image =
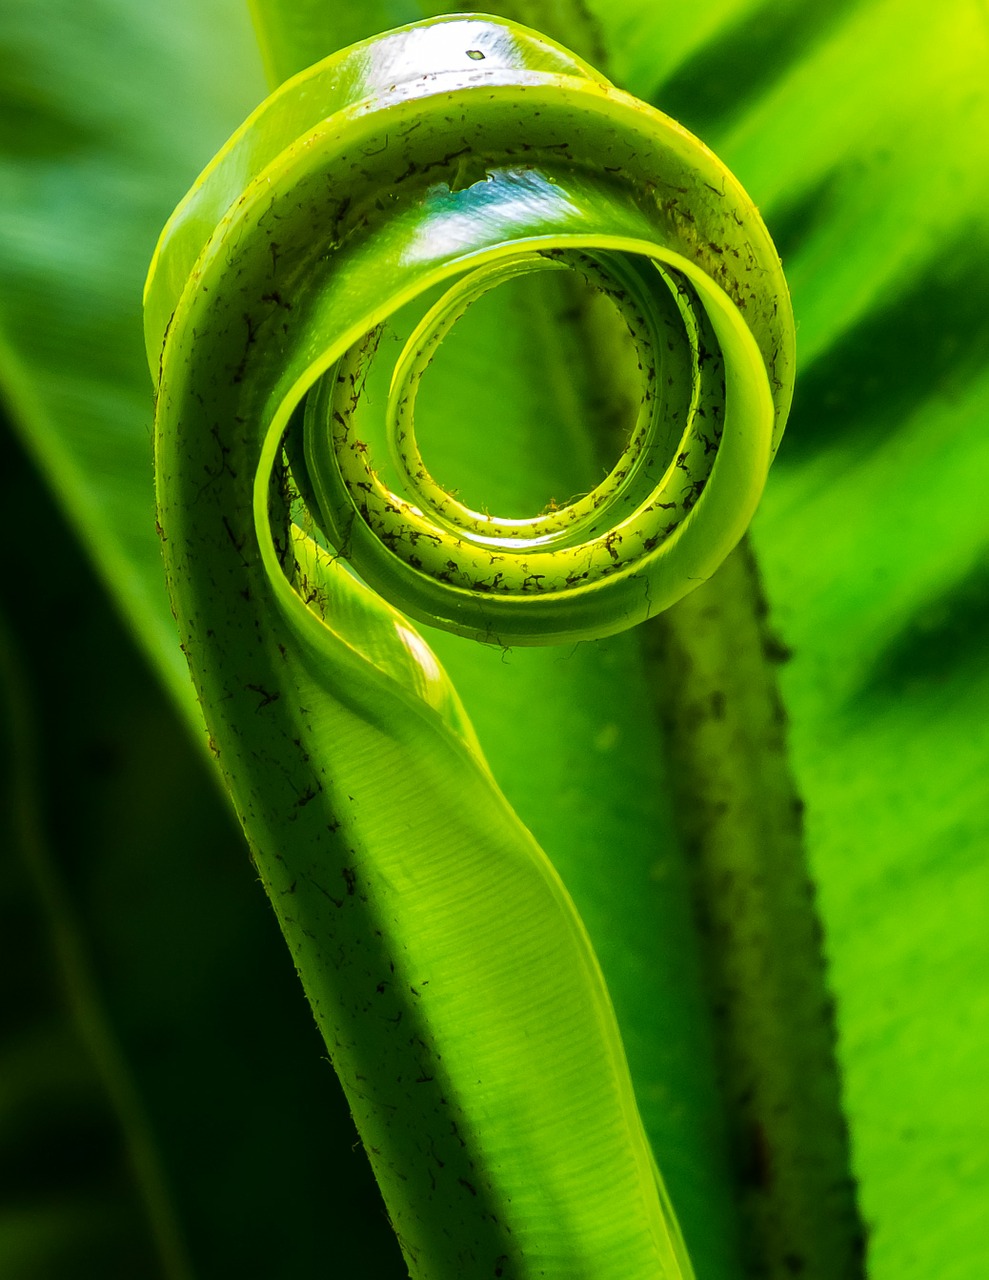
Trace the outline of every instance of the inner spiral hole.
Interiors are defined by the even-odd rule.
[[[529,517],[556,508],[593,489],[605,477],[629,439],[643,393],[643,376],[626,321],[612,300],[573,270],[542,270],[499,282],[469,305],[434,351],[416,392],[415,431],[422,457],[434,480],[467,506],[511,519]],[[359,364],[359,397],[347,413],[383,484],[401,493],[407,487],[390,456],[386,426],[389,383],[399,354],[421,318],[449,287],[444,283],[391,316],[382,328],[366,340]]]
[[[415,431],[423,458],[435,480],[468,507],[510,518],[526,517],[561,506],[594,488],[605,476],[628,439],[641,397],[640,374],[627,326],[613,303],[572,271],[545,271],[506,281],[473,302],[436,351],[417,392]],[[450,431],[451,404],[456,406],[458,430]]]

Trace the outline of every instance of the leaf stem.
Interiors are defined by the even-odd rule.
[[[773,668],[788,655],[769,629],[756,566],[745,541],[712,578],[645,629],[645,645],[655,669],[657,706],[665,727],[715,1019],[725,1100],[733,1135],[736,1184],[750,1275],[778,1280],[798,1275],[804,1280],[860,1280],[864,1275],[864,1233],[857,1209],[835,1049],[834,1002],[828,990],[821,927],[802,838],[802,803],[796,792],[786,756],[786,719]]]

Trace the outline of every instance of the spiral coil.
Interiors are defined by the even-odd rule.
[[[237,386],[250,356],[264,372],[267,443],[256,492],[265,496],[289,422],[304,399],[304,493],[326,542],[386,599],[417,619],[497,643],[537,643],[610,634],[665,608],[713,572],[744,531],[758,500],[790,404],[793,334],[789,301],[776,253],[752,202],[710,152],[669,119],[613,88],[573,55],[530,31],[492,19],[452,17],[403,29],[335,56],[284,85],[243,127],[200,180],[164,231],[148,287],[148,357],[156,364],[173,316],[222,266],[230,321],[226,374]],[[468,508],[432,477],[415,440],[415,402],[420,383],[440,344],[469,305],[507,280],[546,271],[567,271],[607,297],[620,315],[639,368],[639,412],[615,466],[590,492],[531,518],[507,518]],[[395,367],[387,413],[389,446],[405,492],[392,491],[353,421],[361,370],[381,326],[399,308],[439,286],[446,290],[413,331]],[[269,556],[274,540],[260,499],[258,539]],[[279,364],[249,349],[264,341]]]

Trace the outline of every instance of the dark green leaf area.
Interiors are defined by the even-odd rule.
[[[12,749],[4,700],[0,755],[4,783],[0,792],[0,927],[5,959],[0,976],[0,1274],[13,1280],[120,1274],[156,1275],[156,1262],[126,1167],[122,1141],[109,1115],[105,1096],[79,1039],[66,1019],[33,889],[21,858],[12,823],[17,798],[11,794]]]
[[[31,704],[30,732],[40,764],[23,783],[26,743],[12,740],[6,715],[2,748],[5,785],[0,917],[5,957],[0,976],[0,1268],[5,1280],[82,1280],[113,1275],[150,1278],[318,1275],[331,1255],[343,1274],[400,1277],[404,1271],[373,1180],[282,940],[239,834],[176,713],[134,649],[55,510],[4,426],[4,469],[0,492],[5,546],[25,546],[25,529],[41,529],[55,556],[9,558],[0,600],[22,666],[21,701]],[[135,1134],[118,1104],[121,1075],[79,1021],[78,992],[87,981],[150,1133],[177,1232],[191,1260],[189,1272],[162,1267],[135,1164]],[[79,946],[72,969],[65,966],[65,927],[38,886],[19,815],[26,807],[63,900]]]
[[[3,1128],[3,1154],[0,1169],[0,1194],[6,1203],[30,1201],[36,1197],[56,1198],[104,1188],[122,1194],[123,1172],[119,1137],[106,1122],[104,1099],[92,1085],[90,1063],[81,1057],[78,1044],[52,1038],[48,1045],[60,1058],[64,1068],[43,1083],[35,1076],[31,1081],[31,1094],[6,1118]],[[28,1082],[13,1077],[13,1094],[19,1084]]]
[[[810,55],[815,44],[835,28],[849,13],[862,6],[862,0],[832,0],[825,5],[776,1],[742,8],[718,30],[716,37],[700,46],[648,95],[655,105],[702,137],[728,117],[736,116],[770,88],[786,64],[798,64]]]
[[[0,79],[0,147],[6,154],[22,154],[30,159],[56,159],[69,156],[85,147],[93,139],[93,132],[78,115],[69,96],[39,91],[39,73],[25,57],[24,51],[3,42],[0,46],[0,64],[3,68],[3,75]]]
[[[829,171],[823,178],[795,194],[781,196],[778,210],[774,212],[772,228],[773,241],[785,265],[818,233],[827,227],[828,221],[841,194],[839,176]],[[803,382],[802,375],[798,380],[796,391]],[[787,435],[787,452],[791,438]]]
[[[845,445],[858,454],[886,447],[891,433],[909,416],[916,405],[929,398],[950,398],[960,393],[989,360],[989,310],[984,302],[989,295],[989,244],[983,236],[974,240],[967,230],[963,238],[945,247],[937,259],[907,282],[896,294],[867,312],[841,335],[824,359],[815,362],[796,386],[792,427],[779,465],[792,466],[808,455]]]
[[[923,604],[877,656],[871,669],[864,673],[858,696],[871,703],[883,700],[897,702],[909,697],[937,697],[954,684],[977,683],[985,667],[985,656],[989,649],[989,561],[982,559],[957,580],[947,584],[942,592]]]

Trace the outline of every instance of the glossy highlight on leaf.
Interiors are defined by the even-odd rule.
[[[786,417],[792,380],[792,319],[777,256],[752,204],[714,156],[671,121],[614,89],[561,47],[508,22],[458,17],[401,29],[327,59],[274,93],[216,158],[164,230],[146,290],[148,357],[157,384],[156,457],[159,518],[172,601],[215,751],[356,1119],[414,1276],[688,1277],[691,1271],[636,1111],[614,1014],[586,934],[553,868],[497,791],[452,686],[424,642],[396,609],[485,641],[535,643],[610,634],[670,605],[713,571],[745,531]],[[468,509],[429,477],[413,443],[413,399],[436,345],[470,304],[506,278],[569,270],[612,302],[640,358],[641,410],[619,462],[589,496],[523,521]],[[377,330],[403,304],[422,298],[427,312],[397,363],[390,406],[392,450],[416,501],[385,488],[352,421]]]

